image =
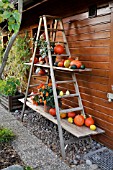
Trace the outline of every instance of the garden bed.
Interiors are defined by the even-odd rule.
[[[20,157],[17,153],[13,148],[10,143],[3,143],[5,144],[0,144],[0,169],[2,169],[8,167],[8,166],[18,164],[24,166],[24,164]]]

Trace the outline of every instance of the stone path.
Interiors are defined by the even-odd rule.
[[[14,140],[13,145],[13,147],[24,162],[27,165],[32,167],[36,170],[82,170],[82,167],[79,166],[78,168],[75,166],[71,168],[64,162],[59,158],[48,148],[43,144],[41,140],[38,139],[38,138],[31,134],[30,133],[28,129],[22,125],[22,123],[15,119],[14,116],[13,116],[3,108],[0,105],[0,125],[11,129],[16,135],[18,137]]]

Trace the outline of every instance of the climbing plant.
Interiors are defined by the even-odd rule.
[[[2,31],[4,27],[8,26],[8,30],[11,32],[12,31],[16,33],[17,32],[18,32],[20,25],[20,14],[16,8],[15,10],[15,7],[13,3],[12,3],[8,0],[1,0],[0,3],[0,23],[3,23],[3,21],[5,26],[3,26]]]
[[[8,29],[11,33],[12,30],[12,35],[9,41],[8,42],[7,46],[3,55],[3,58],[2,63],[0,69],[0,79],[2,79],[2,76],[4,69],[5,68],[9,53],[14,42],[18,34],[19,30],[22,17],[23,4],[23,0],[18,0],[18,10],[16,10],[13,4],[8,0],[1,0],[0,3],[0,21],[1,19],[0,23],[2,23],[6,21],[7,25],[8,25]]]
[[[23,63],[28,62],[29,62],[30,58],[30,44],[29,46],[30,39],[27,32],[26,31],[24,36],[22,36],[18,35],[15,42],[14,43],[11,50],[10,51],[6,66],[4,70],[4,78],[7,77],[12,76],[19,79],[21,84],[21,89],[23,92],[26,88],[27,79],[27,75],[29,67],[30,66],[28,66]]]

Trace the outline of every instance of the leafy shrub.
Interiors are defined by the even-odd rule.
[[[8,142],[12,140],[13,138],[14,140],[15,135],[14,134],[10,129],[6,128],[0,128],[0,143]]]
[[[19,80],[14,78],[15,77],[10,77],[5,80],[0,80],[0,94],[3,95],[10,96],[8,95],[14,96],[16,94],[17,90],[20,85],[20,84]]]

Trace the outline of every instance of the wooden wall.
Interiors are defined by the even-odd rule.
[[[109,147],[113,149],[113,102],[109,103],[107,97],[107,93],[111,91],[111,82],[113,85],[113,78],[112,67],[111,63],[113,63],[113,49],[112,51],[113,45],[113,18],[110,7],[108,2],[106,4],[99,6],[98,5],[97,16],[93,18],[88,18],[88,13],[86,9],[82,13],[68,17],[63,19],[64,25],[65,30],[70,50],[72,58],[80,57],[79,58],[86,67],[92,68],[92,72],[82,73],[76,73],[83,104],[86,114],[91,115],[94,117],[96,124],[100,127],[105,130],[105,134],[99,135],[94,138]],[[71,75],[57,70],[56,75],[56,80],[62,80],[62,78],[65,80],[70,79]],[[76,106],[76,98],[72,99],[73,98],[63,99],[63,106],[65,107]],[[62,86],[58,86],[66,92],[67,89],[74,93],[74,88],[72,84],[66,84]],[[38,79],[32,79],[32,83],[36,83]],[[57,39],[60,40],[61,38],[61,34],[58,34]],[[44,79],[45,78],[40,78],[41,83]],[[32,26],[27,29],[32,30]]]
[[[92,68],[92,72],[76,74],[83,103],[86,114],[91,115],[94,117],[96,124],[100,127],[105,130],[105,134],[96,136],[96,139],[109,147],[113,149],[113,102],[109,103],[107,97],[107,93],[111,90],[108,82],[113,83],[113,76],[111,81],[110,61],[113,57],[113,56],[110,56],[111,52],[111,38],[110,36],[112,31],[111,26],[111,11],[108,5],[102,8],[98,9],[97,13],[97,17],[92,18],[88,18],[88,13],[86,12],[81,14],[66,18],[63,20],[67,38],[72,57],[78,57],[87,68]],[[76,99],[72,100],[73,99],[66,99],[63,101],[65,106],[70,106],[68,105],[74,106],[76,102]],[[65,74],[57,71],[56,75],[57,79],[61,80],[61,75],[65,79],[70,78],[71,74]],[[73,85],[67,84],[61,89],[70,90],[74,90]],[[59,37],[61,39],[60,34]]]

